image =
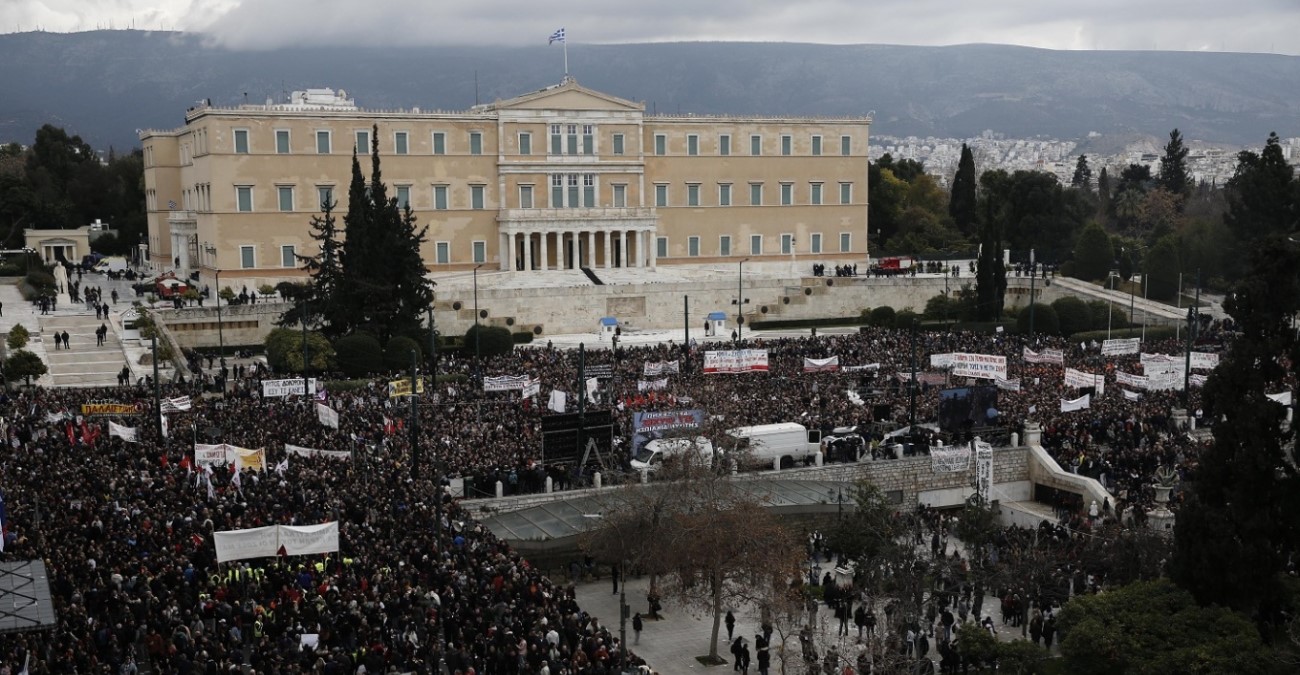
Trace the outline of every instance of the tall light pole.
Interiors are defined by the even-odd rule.
[[[738,288],[737,301],[737,326],[736,333],[737,337],[736,346],[738,347],[740,341],[743,337],[743,306],[744,302],[743,293],[743,265],[751,259],[746,258],[738,262]]]
[[[222,312],[220,289],[220,269],[216,259],[216,247],[211,244],[207,244],[205,248],[209,255],[213,257],[213,263],[215,275],[215,282],[216,288],[214,293],[216,301],[218,313],[219,353],[221,366],[224,368],[226,363],[224,351],[223,317]]]
[[[1111,333],[1113,317],[1113,297],[1108,292],[1108,319],[1107,340],[1111,339]],[[1113,281],[1119,277],[1113,269],[1107,277],[1108,289],[1113,291],[1114,285]]]
[[[480,338],[478,296],[477,271],[487,263],[481,263],[473,269],[473,300],[474,304],[475,350],[475,375],[477,380],[480,373]]]
[[[1032,343],[1034,334],[1035,308],[1036,301],[1035,298],[1035,258],[1034,249],[1031,248],[1029,258],[1029,274],[1031,281],[1029,304],[1029,338]]]

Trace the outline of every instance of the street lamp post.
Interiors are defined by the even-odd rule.
[[[480,339],[479,318],[478,295],[477,276],[478,270],[487,263],[481,263],[473,269],[473,299],[474,303],[475,349],[475,376],[477,381],[480,371]]]
[[[743,306],[744,302],[743,293],[743,264],[751,259],[747,258],[738,262],[738,291],[736,303],[737,303],[737,326],[736,333],[737,337],[736,346],[738,347],[740,341],[743,337]]]
[[[1108,317],[1107,340],[1111,339],[1111,334],[1113,318],[1113,297],[1108,292]],[[1108,286],[1108,290],[1114,291],[1114,280],[1118,278],[1116,272],[1112,270],[1107,277]]]

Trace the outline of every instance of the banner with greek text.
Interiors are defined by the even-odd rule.
[[[519,375],[515,376],[507,376],[487,377],[483,379],[483,391],[498,391],[521,390],[528,386],[531,382],[529,376],[525,375]]]
[[[137,442],[137,429],[117,424],[110,420],[108,423],[108,435],[111,437],[115,436],[123,439],[123,441],[133,443]]]
[[[668,383],[667,378],[662,378],[660,379],[647,381],[643,380],[638,380],[638,391],[643,391],[661,390],[666,388]]]
[[[945,353],[943,354],[932,354],[930,358],[930,367],[934,369],[945,369],[953,366],[954,354],[950,353]]]
[[[214,532],[213,536],[218,562],[276,556],[278,548],[278,526],[267,526],[250,529]]]
[[[1009,380],[1007,379],[995,378],[995,383],[998,389],[1008,391],[1018,392],[1021,391],[1021,379],[1017,378]]]
[[[956,377],[966,377],[988,379],[1006,379],[1008,375],[1006,357],[990,355],[963,353],[953,353],[952,358],[952,375]]]
[[[161,398],[160,405],[162,412],[167,413],[189,411],[192,407],[192,403],[189,396],[183,396],[172,398]]]
[[[1099,397],[1104,395],[1105,379],[1104,375],[1089,373],[1066,367],[1065,371],[1064,382],[1067,387],[1079,388],[1096,387],[1096,393]]]
[[[265,453],[263,449],[251,449],[235,448],[235,458],[236,469],[240,471],[265,471]]]
[[[387,393],[390,398],[411,396],[411,381],[409,377],[388,382],[387,387]],[[424,380],[421,378],[416,378],[416,390],[417,394],[424,394]]]
[[[680,363],[677,361],[665,361],[661,362],[645,362],[643,369],[643,374],[648,377],[670,374],[679,374],[680,370]]]
[[[90,403],[81,405],[81,415],[87,416],[135,415],[141,413],[141,407],[136,404],[104,403]]]
[[[300,377],[294,379],[262,380],[262,397],[267,398],[278,398],[293,395],[303,395],[303,381]],[[309,378],[308,383],[308,391],[309,395],[315,395],[317,390],[317,382],[316,378]]]
[[[351,451],[345,451],[323,450],[297,446],[290,444],[285,444],[285,449],[287,454],[292,455],[308,457],[318,456],[337,459],[351,459]]]
[[[768,361],[768,351],[764,349],[747,349],[745,350],[706,351],[704,357],[704,369],[705,374],[728,373],[767,372],[769,368]]]
[[[1190,365],[1193,370],[1211,370],[1217,367],[1219,363],[1219,354],[1215,353],[1190,352]]]
[[[227,458],[227,446],[223,444],[212,445],[204,444],[195,444],[194,449],[194,465],[201,467],[228,464]]]
[[[838,371],[840,367],[838,355],[820,359],[804,358],[803,369],[804,372],[831,372]]]
[[[877,371],[878,371],[882,365],[879,363],[871,363],[873,364],[868,364],[852,366],[842,366],[841,370],[845,372]]]
[[[1128,339],[1115,339],[1103,340],[1102,345],[1101,354],[1107,356],[1114,355],[1135,354],[1139,353],[1141,338],[1130,338]]]
[[[302,526],[279,525],[278,530],[279,545],[277,552],[286,555],[310,555],[335,552],[339,552],[339,531],[337,522],[331,522],[316,525]]]
[[[1132,374],[1121,371],[1116,371],[1116,379],[1118,385],[1144,389],[1148,388],[1149,383],[1149,376]]]
[[[1064,355],[1063,350],[1055,349],[1045,349],[1040,352],[1036,352],[1024,346],[1023,351],[1023,358],[1027,363],[1064,365]]]
[[[704,413],[703,409],[693,409],[689,410],[637,412],[633,415],[633,431],[631,447],[631,455],[636,456],[647,441],[663,436],[663,432],[681,429],[698,429],[703,425]]]

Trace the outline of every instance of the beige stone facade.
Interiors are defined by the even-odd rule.
[[[459,112],[359,110],[341,91],[317,90],[295,94],[291,103],[191,109],[180,129],[142,131],[151,257],[155,267],[208,276],[219,270],[225,279],[259,282],[301,275],[294,255],[317,251],[307,229],[323,198],[335,199],[342,226],[353,147],[367,148],[376,125],[384,179],[390,194],[411,205],[421,223],[431,226],[423,256],[430,271],[468,270],[480,265],[502,270],[592,269],[751,260],[867,261],[867,150],[870,119],[761,117],[647,114],[643,105],[587,89],[570,80],[537,92]]]

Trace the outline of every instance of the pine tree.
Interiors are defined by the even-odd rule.
[[[1192,186],[1192,179],[1188,173],[1187,162],[1188,150],[1185,146],[1179,130],[1176,128],[1171,131],[1169,143],[1165,146],[1157,179],[1157,184],[1169,192],[1184,198],[1190,193]]]
[[[972,152],[967,145],[963,143],[958,169],[953,180],[949,206],[949,213],[959,232],[968,237],[973,234],[977,223],[977,212],[976,171]]]
[[[1300,285],[1295,271],[1300,257],[1284,237],[1276,234],[1254,249],[1250,274],[1225,301],[1224,308],[1237,323],[1238,333],[1219,366],[1211,373],[1203,394],[1206,418],[1215,420],[1213,445],[1201,454],[1186,504],[1178,511],[1171,576],[1203,605],[1219,604],[1254,615],[1261,625],[1276,619],[1288,593],[1283,592],[1280,579],[1287,562],[1287,554],[1300,543],[1300,476],[1286,449],[1294,434],[1285,420],[1286,408],[1266,398],[1269,393],[1288,388],[1287,379],[1294,377],[1300,349],[1292,323],[1295,311],[1300,310]]]
[[[308,320],[321,325],[326,334],[335,335],[346,326],[338,293],[344,286],[342,277],[341,248],[334,210],[337,206],[337,200],[332,200],[321,204],[321,214],[311,218],[309,236],[319,244],[319,251],[314,255],[295,255],[310,279],[308,286],[290,300],[298,301],[299,305],[287,311],[278,323],[282,326],[296,324],[304,317]]]
[[[1225,222],[1245,243],[1274,234],[1289,234],[1295,230],[1300,216],[1300,185],[1294,177],[1294,171],[1283,155],[1277,133],[1271,133],[1262,152],[1242,151],[1238,156],[1238,164],[1235,174],[1228,182],[1226,192],[1228,211],[1225,215]]]
[[[1080,189],[1087,192],[1091,192],[1092,186],[1091,178],[1092,174],[1087,158],[1086,154],[1081,154],[1078,158],[1076,164],[1076,168],[1071,181],[1072,188]]]

